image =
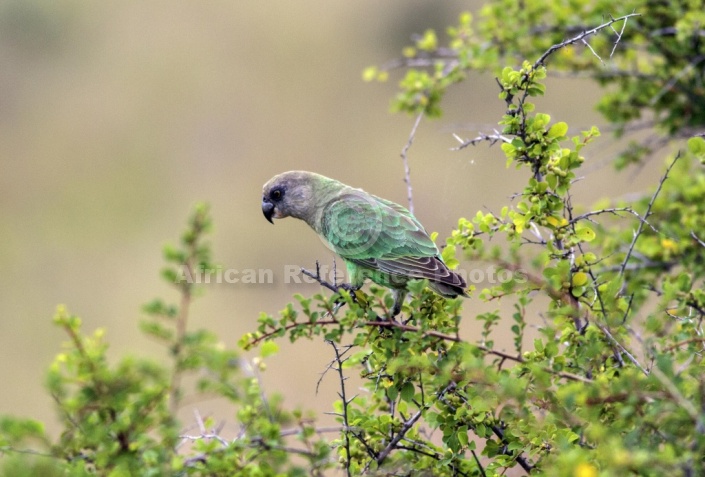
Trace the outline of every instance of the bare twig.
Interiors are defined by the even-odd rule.
[[[279,450],[288,453],[302,455],[311,458],[317,457],[316,453],[309,450],[285,446],[275,445],[268,441],[267,442],[260,436],[251,437],[246,445],[250,447],[258,447],[264,450]],[[214,431],[206,432],[202,422],[196,426],[201,430],[201,434],[197,435],[184,434],[180,436],[183,442],[189,441],[210,440],[216,440],[221,444],[221,448],[212,452],[224,451],[229,447],[229,443],[219,435],[222,426]],[[184,463],[186,467],[190,467],[198,463],[206,463],[209,457],[209,453],[201,453],[185,459]],[[316,434],[333,433],[341,432],[345,429],[339,426],[335,427],[329,427],[313,428],[312,432]],[[283,430],[279,433],[280,437],[284,437],[304,434],[304,429],[299,428]],[[237,436],[235,440],[243,439],[243,436]]]
[[[607,213],[615,215],[620,216],[619,212],[625,212],[634,215],[638,220],[647,225],[650,229],[656,233],[659,233],[659,231],[643,217],[635,211],[629,207],[618,207],[614,208],[610,208],[602,209],[594,211],[587,212],[571,219],[567,225],[572,225],[584,219],[588,219],[590,217]]]
[[[486,477],[486,474],[482,465],[475,451],[471,449],[471,452],[476,463],[481,473],[482,477]]]
[[[408,140],[401,152],[401,157],[404,168],[404,180],[407,190],[407,197],[410,211],[413,216],[414,212],[413,199],[409,165],[407,155],[415,137],[417,129],[424,115],[423,111],[417,117],[413,126]]]
[[[351,292],[358,289],[347,283],[337,284],[337,274],[336,263],[334,260],[334,283],[331,283],[325,280],[320,274],[320,265],[318,261],[316,261],[316,274],[302,267],[300,270],[305,275],[315,280],[322,286],[335,293],[339,293],[342,289]],[[345,303],[342,299],[336,301],[334,307],[327,312],[326,316],[334,317],[337,312]],[[351,298],[355,299],[354,294]]]
[[[456,151],[464,149],[471,145],[474,146],[481,142],[489,142],[490,146],[494,145],[498,142],[510,143],[512,141],[506,137],[501,135],[496,129],[493,134],[478,133],[478,136],[472,139],[464,140],[454,133],[453,137],[461,144],[455,148],[451,148],[451,150]]]
[[[705,242],[698,237],[695,233],[695,232],[691,230],[690,234],[692,238],[694,238],[701,246],[705,247]]]
[[[648,218],[654,203],[661,190],[663,185],[667,179],[669,174],[673,167],[680,157],[680,152],[679,152],[668,167],[659,182],[656,190],[652,196],[644,215],[644,221],[640,222],[636,232],[634,234],[633,238],[626,255],[622,263],[620,270],[619,275],[623,276],[628,262],[630,259],[637,241],[643,230],[644,223]]]
[[[613,56],[620,41],[621,41],[623,33],[626,27],[628,18],[627,20],[626,18],[622,24],[622,27],[619,33],[614,29],[613,25],[609,25],[612,30],[617,36],[616,41],[615,39],[614,45],[610,54],[610,59]]]
[[[592,53],[602,64],[604,67],[605,65],[605,64],[601,57],[599,55],[585,39],[583,38],[581,41]],[[616,45],[615,43],[615,47],[616,49]]]
[[[302,267],[300,269],[301,273],[317,281],[321,285],[330,290],[336,293],[339,291],[339,287],[337,285],[329,283],[320,276],[320,265],[317,259],[316,264],[316,274]]]
[[[346,396],[346,391],[345,382],[348,378],[344,376],[343,369],[343,364],[348,358],[343,358],[346,353],[353,347],[352,345],[346,346],[344,351],[341,352],[337,345],[332,341],[327,340],[326,342],[331,345],[334,351],[335,355],[334,361],[329,365],[328,369],[334,369],[338,374],[340,385],[340,391],[338,394],[342,401],[342,412],[340,416],[342,418],[344,427],[344,445],[346,454],[345,457],[345,462],[346,476],[351,477],[350,467],[351,463],[350,442],[349,431],[348,406],[356,396],[353,396],[349,401]],[[334,362],[337,366],[332,368]]]
[[[600,323],[596,322],[594,323],[602,332],[615,347],[618,348],[621,353],[625,354],[630,361],[640,370],[646,375],[648,376],[649,372],[644,368],[641,365],[635,357],[614,337],[606,326]],[[618,355],[616,359],[621,359]]]
[[[409,431],[422,415],[422,410],[418,410],[415,414],[405,421],[399,431],[389,443],[378,455],[376,460],[378,465],[381,465],[388,455],[392,451],[405,435]]]
[[[197,441],[200,440],[217,440],[224,448],[228,446],[228,442],[220,436],[214,433],[205,433],[198,435],[180,435],[179,438],[183,440]]]
[[[453,67],[458,64],[458,54],[456,50],[449,48],[438,47],[433,53],[426,52],[418,52],[417,56],[410,58],[403,57],[391,60],[380,66],[380,71],[388,71],[400,68],[420,68],[433,67],[440,61],[444,62],[449,67]],[[421,57],[418,53],[424,53]]]
[[[637,13],[632,13],[618,18],[611,18],[609,21],[589,30],[585,31],[574,37],[557,44],[553,45],[545,52],[541,56],[534,64],[534,68],[537,68],[542,65],[549,56],[556,51],[569,45],[579,42],[581,42],[586,38],[597,33],[603,29],[609,27],[618,22],[622,21],[626,22],[630,17],[641,16]],[[621,39],[621,34],[617,40]]]
[[[198,435],[183,434],[179,436],[182,442],[176,446],[177,450],[183,443],[187,441],[210,440],[214,440],[220,443],[222,448],[227,448],[229,444],[226,439],[225,439],[219,435],[223,427],[223,424],[214,429],[210,430],[210,431],[206,429],[205,424],[199,411],[195,408],[194,412],[194,416],[199,433]]]

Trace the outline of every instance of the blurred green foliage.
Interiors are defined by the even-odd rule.
[[[37,421],[5,416],[0,422],[0,451],[11,458],[3,461],[3,475],[180,475],[321,475],[327,469],[341,469],[348,475],[427,475],[500,476],[515,468],[519,474],[555,476],[696,475],[705,474],[705,373],[703,368],[705,301],[705,234],[704,125],[705,17],[700,2],[626,2],[624,18],[602,17],[615,8],[614,2],[513,2],[498,0],[485,5],[476,24],[467,12],[448,31],[447,45],[431,30],[418,37],[393,66],[407,68],[392,109],[438,117],[445,91],[472,70],[489,70],[496,74],[500,100],[507,107],[496,134],[465,142],[460,148],[483,141],[500,142],[508,164],[527,172],[525,185],[514,201],[497,212],[481,211],[459,220],[442,253],[449,265],[459,264],[458,251],[474,263],[491,262],[506,272],[507,280],[480,291],[472,300],[510,303],[512,314],[498,310],[473,317],[483,324],[480,338],[469,341],[458,336],[462,300],[446,300],[429,291],[422,280],[410,285],[412,296],[397,322],[386,319],[394,300],[387,291],[373,286],[369,292],[299,295],[277,317],[261,314],[258,329],[241,338],[244,349],[260,346],[261,357],[249,365],[208,331],[188,329],[188,310],[200,289],[184,277],[214,268],[205,235],[211,227],[207,207],[198,206],[178,247],[166,247],[164,280],[176,285],[181,300],[177,305],[156,300],[147,305],[142,331],[165,347],[172,361],[171,369],[135,357],[108,364],[103,333],[83,335],[79,320],[60,307],[54,321],[67,332],[70,341],[49,370],[48,387],[64,423],[64,434],[53,443]],[[617,167],[662,155],[667,167],[655,190],[632,202],[607,200],[589,209],[573,203],[570,192],[584,163],[583,149],[600,140],[598,128],[572,133],[568,124],[538,110],[533,99],[548,93],[545,79],[552,71],[586,74],[608,87],[598,106],[620,134],[646,116],[655,137],[614,158]],[[323,339],[330,343],[332,360],[326,371],[339,377],[340,399],[331,405],[340,425],[336,429],[320,428],[300,410],[286,411],[277,396],[264,396],[257,378],[265,357],[277,352],[276,338]],[[225,438],[212,418],[196,417],[196,432],[185,431],[173,416],[187,393],[215,395],[230,401],[241,433]],[[510,321],[514,347],[510,352],[494,347],[499,322]],[[387,80],[389,67],[368,67],[363,78]],[[353,393],[345,381],[353,371],[365,380],[364,390]],[[663,153],[659,145],[676,140],[675,153]],[[538,337],[526,339],[527,327],[538,328]]]
[[[41,423],[28,419],[4,417],[0,421],[0,452],[12,457],[3,461],[2,475],[107,475],[111,476],[154,475],[305,475],[325,463],[329,450],[327,444],[316,439],[309,420],[301,411],[284,411],[279,396],[265,396],[261,391],[258,373],[263,364],[259,358],[250,364],[241,360],[236,350],[226,348],[213,333],[203,329],[191,330],[187,327],[191,302],[204,290],[193,278],[199,271],[212,269],[210,244],[204,239],[212,226],[208,206],[198,205],[178,246],[165,246],[164,256],[168,266],[162,270],[163,279],[179,291],[179,304],[169,304],[159,298],[143,306],[148,319],[141,323],[142,331],[166,350],[172,363],[171,368],[141,358],[125,357],[112,366],[106,356],[108,345],[102,329],[89,336],[81,331],[81,320],[60,306],[53,321],[68,334],[69,340],[49,369],[47,387],[57,406],[64,430],[57,442],[51,442]],[[221,397],[234,405],[241,434],[228,442],[218,434],[219,423],[213,418],[196,416],[195,431],[186,433],[175,417],[184,394],[190,399],[201,397]],[[304,444],[298,455],[305,457],[306,465],[291,463],[286,441],[288,436]],[[263,356],[274,352],[270,346],[262,349]]]

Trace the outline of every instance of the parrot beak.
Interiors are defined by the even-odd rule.
[[[262,200],[262,211],[264,215],[264,216],[269,222],[273,224],[272,216],[273,216],[275,208],[274,204],[266,200]]]

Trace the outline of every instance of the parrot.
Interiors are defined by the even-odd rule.
[[[408,292],[407,285],[411,279],[427,279],[429,288],[445,298],[468,297],[466,281],[461,275],[450,270],[441,257],[439,250],[417,218],[405,207],[316,173],[296,170],[276,175],[263,185],[262,210],[265,218],[274,225],[273,219],[292,217],[304,221],[315,231],[327,247],[344,260],[350,281],[348,291],[356,290],[362,287],[366,279],[392,290],[394,300],[391,317],[398,315]]]

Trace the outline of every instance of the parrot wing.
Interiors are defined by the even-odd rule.
[[[449,270],[440,258],[438,248],[415,217],[405,208],[392,202],[356,190],[338,197],[327,206],[323,216],[322,232],[325,239],[333,250],[344,259],[363,267],[405,277],[423,279],[446,284],[456,287],[464,288],[465,284],[461,277]]]

